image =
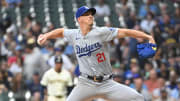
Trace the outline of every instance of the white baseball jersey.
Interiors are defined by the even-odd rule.
[[[84,36],[82,34],[80,29],[65,29],[64,31],[64,35],[66,39],[72,43],[75,51],[76,55],[80,68],[80,72],[90,75],[103,75],[112,74],[112,70],[110,62],[110,58],[109,53],[107,47],[107,42],[113,39],[117,36],[118,32],[118,28],[100,27],[93,27],[91,31],[89,32]]]
[[[73,85],[72,80],[71,74],[66,70],[64,69],[62,69],[60,73],[57,73],[54,68],[52,68],[47,71],[45,73],[41,81],[41,84],[45,86],[47,86],[48,94],[50,96],[65,96],[67,92],[66,93],[67,89],[66,91],[67,86],[71,86]]]

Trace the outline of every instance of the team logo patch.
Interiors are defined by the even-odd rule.
[[[111,31],[115,31],[115,28],[110,27],[109,30]]]

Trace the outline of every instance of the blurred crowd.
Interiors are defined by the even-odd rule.
[[[158,47],[156,55],[152,58],[148,59],[140,59],[137,54],[136,47],[137,43],[144,43],[148,41],[146,40],[129,38],[115,39],[109,43],[109,49],[114,78],[117,82],[127,85],[135,89],[145,96],[146,101],[180,101],[180,5],[178,1],[174,0],[143,0],[139,7],[135,7],[133,0],[115,0],[116,2],[112,8],[105,0],[97,0],[95,7],[97,11],[95,17],[95,21],[98,19],[105,19],[111,15],[112,11],[118,16],[119,26],[114,26],[110,20],[105,20],[105,24],[102,26],[113,27],[117,27],[134,29],[143,31],[153,36]],[[34,18],[30,15],[23,18],[23,25],[19,27],[12,21],[11,16],[0,17],[0,101],[8,101],[13,98],[17,101],[40,101],[41,97],[41,88],[40,81],[45,71],[55,66],[54,59],[56,55],[61,55],[64,63],[63,68],[68,70],[71,74],[75,85],[77,81],[75,79],[79,76],[78,65],[77,61],[75,57],[72,45],[67,42],[66,39],[48,40],[45,45],[39,46],[36,42],[38,35],[55,29],[53,23],[49,23],[45,31],[40,22],[36,22]],[[11,7],[21,6],[21,0],[1,0],[1,6],[8,8]],[[101,99],[97,99],[97,101],[102,101]]]

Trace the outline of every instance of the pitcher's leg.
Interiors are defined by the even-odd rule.
[[[125,85],[121,84],[118,83],[112,80],[110,81],[104,86],[103,87],[103,93],[105,93],[107,98],[113,101],[144,101],[144,97],[139,93],[135,90]]]
[[[97,95],[96,94],[95,90],[96,92],[96,88],[92,86],[82,83],[78,83],[77,85],[72,91],[68,97],[66,101],[82,101],[87,98],[91,96]]]

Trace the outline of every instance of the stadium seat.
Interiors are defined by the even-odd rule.
[[[22,6],[20,7],[21,17],[23,21],[23,18],[29,14],[30,5],[29,0],[22,0]]]
[[[118,20],[118,16],[115,11],[115,7],[116,1],[114,0],[105,0],[105,3],[109,5],[111,12],[110,17],[109,15],[111,24],[113,27],[120,27],[119,21]]]
[[[86,5],[85,0],[76,0],[77,6],[78,8],[82,6]]]
[[[58,0],[50,0],[48,1],[49,5],[49,10],[51,21],[54,25],[56,29],[57,28],[60,27],[60,23],[59,18],[60,18],[58,10]]]
[[[75,28],[74,14],[72,6],[72,0],[67,0],[69,1],[66,0],[61,1],[63,2],[63,10],[64,8],[63,12],[65,15],[65,21],[68,28]]]
[[[34,0],[34,5],[36,16],[36,21],[42,23],[40,24],[45,25],[45,20],[44,22],[45,17],[44,10],[44,4],[43,0]]]

